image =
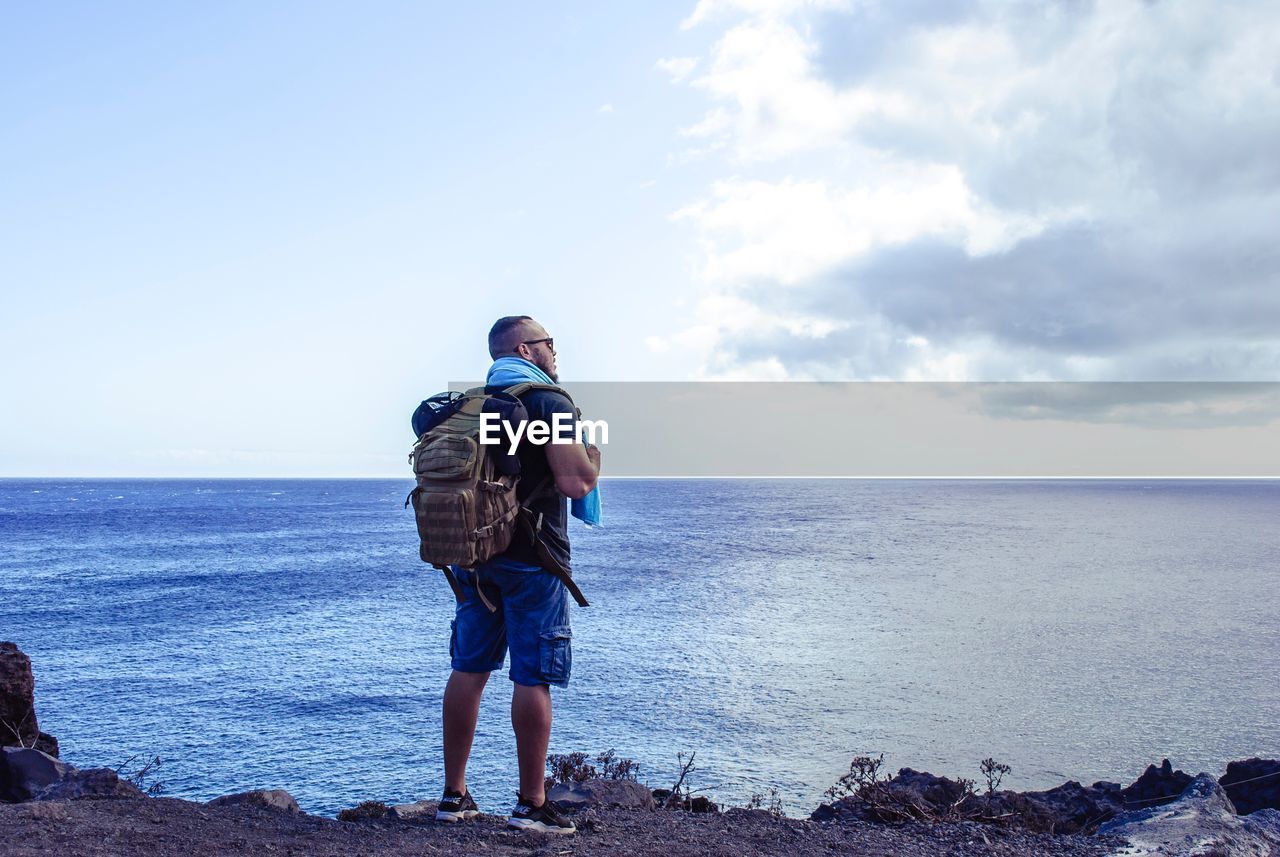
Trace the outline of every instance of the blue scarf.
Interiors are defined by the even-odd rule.
[[[486,386],[506,387],[525,382],[555,385],[554,381],[541,369],[529,361],[516,357],[501,357],[494,362],[487,375]],[[587,496],[571,500],[571,515],[589,526],[596,527],[602,526],[602,505],[598,484]]]

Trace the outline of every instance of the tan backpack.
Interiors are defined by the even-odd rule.
[[[420,559],[443,571],[459,603],[465,596],[449,566],[473,569],[508,549],[517,526],[524,526],[543,565],[563,581],[580,606],[589,606],[567,570],[552,557],[540,540],[541,516],[528,508],[534,499],[556,492],[551,476],[527,496],[522,506],[515,494],[521,475],[500,463],[507,454],[506,445],[487,445],[480,442],[482,412],[511,413],[512,406],[524,410],[517,397],[531,390],[544,389],[567,395],[560,387],[526,381],[504,389],[501,393],[488,394],[483,387],[472,388],[461,394],[442,394],[422,404],[434,403],[435,413],[428,419],[409,456],[417,484],[405,502],[413,507],[420,538]],[[495,609],[478,584],[480,598],[492,613]]]

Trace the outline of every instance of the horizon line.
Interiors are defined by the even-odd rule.
[[[886,481],[1177,481],[1280,481],[1280,475],[1010,475],[896,475],[644,475],[600,476],[600,482],[615,480],[835,480]],[[41,475],[37,476],[0,476],[0,481],[83,480],[88,481],[249,481],[414,481],[414,476],[283,476],[261,475],[215,476],[203,475],[176,475],[153,476],[121,475],[100,476]]]

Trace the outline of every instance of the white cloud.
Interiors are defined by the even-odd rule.
[[[705,242],[704,278],[717,282],[773,281],[790,287],[886,245],[902,244],[928,236],[952,240],[974,256],[1003,251],[1023,238],[1040,232],[1051,218],[1016,215],[1004,217],[972,194],[959,171],[953,166],[888,164],[876,177],[876,184],[834,191],[821,181],[762,182],[731,179],[714,184],[711,199],[694,203],[673,214],[675,221],[692,220]]]
[[[716,44],[709,70],[692,82],[722,105],[710,111],[705,119],[684,132],[689,135],[708,137],[727,134],[738,158],[744,161],[765,160],[797,152],[842,144],[848,131],[864,118],[875,114],[898,115],[909,106],[899,94],[860,88],[841,90],[816,75],[812,60],[814,47],[795,27],[778,20],[751,20],[731,28]]]
[[[677,57],[657,60],[655,66],[668,74],[672,82],[678,83],[684,80],[695,70],[699,63],[699,59],[695,57]]]
[[[604,103],[597,108],[597,112],[600,114],[611,114],[615,112],[614,106],[610,103]]]
[[[727,359],[718,351],[722,339],[766,333],[814,342],[848,327],[846,322],[796,312],[780,313],[771,312],[731,291],[705,293],[687,316],[688,324],[666,336],[649,336],[644,343],[653,353],[667,353],[673,350],[688,356],[697,367],[693,372],[694,380],[783,380],[789,378],[807,379],[813,376],[803,370],[789,371],[777,359],[765,357],[751,362],[752,369],[745,371],[739,360]],[[751,375],[756,370],[764,374]]]
[[[1280,111],[1280,11],[1202,2],[1066,4],[983,0],[946,9],[863,3],[839,16],[813,16],[833,4],[755,0],[702,0],[685,24],[691,26],[730,18],[702,63],[679,78],[708,97],[704,118],[679,132],[701,146],[680,156],[719,166],[723,176],[672,216],[698,239],[704,306],[721,306],[728,295],[758,310],[735,309],[737,319],[755,318],[761,326],[715,335],[704,365],[729,372],[733,365],[770,366],[775,359],[791,374],[911,377],[1250,377],[1280,371],[1280,260],[1266,226],[1280,220]],[[788,317],[824,318],[836,326],[829,342],[796,335],[769,320]],[[699,321],[703,337],[724,327],[714,312]]]

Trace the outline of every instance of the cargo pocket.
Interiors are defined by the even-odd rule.
[[[566,685],[569,679],[572,659],[571,646],[572,632],[570,626],[554,626],[543,631],[540,636],[541,679],[549,684]]]

